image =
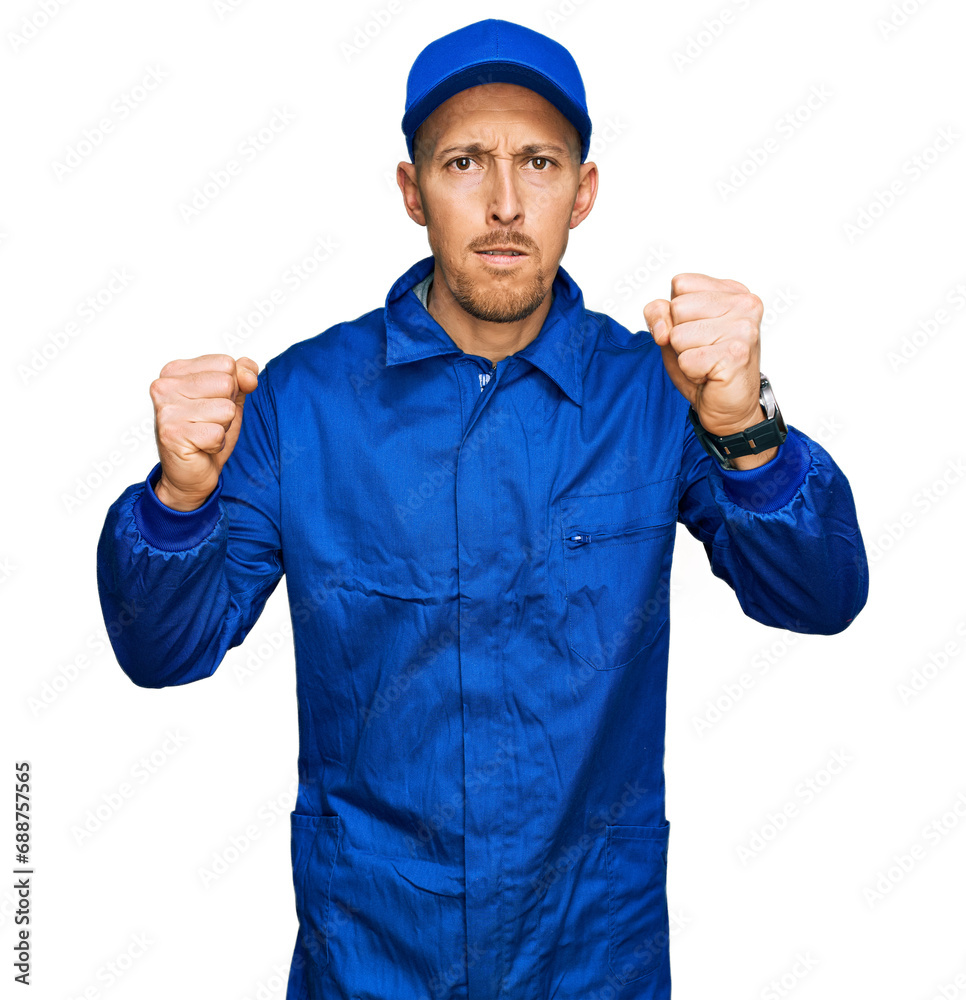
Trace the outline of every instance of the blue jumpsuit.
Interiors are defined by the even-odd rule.
[[[423,306],[434,259],[427,256],[395,281],[382,307],[295,344],[267,363],[246,405],[239,440],[208,500],[192,513],[170,510],[154,495],[160,464],[112,503],[97,546],[97,581],[104,615],[121,669],[139,686],[162,687],[207,678],[251,630],[284,572],[293,627],[299,723],[298,798],[291,816],[291,851],[298,929],[287,1000],[551,1000],[666,1000],[670,995],[664,748],[671,560],[678,521],[704,545],[712,572],[731,585],[744,612],[763,624],[804,633],[836,634],[850,623],[867,598],[867,562],[848,481],[821,445],[793,427],[772,462],[751,471],[722,471],[693,437],[685,400],[671,382],[652,338],[584,307],[581,289],[558,267],[550,310],[536,339],[497,364],[462,352]]]

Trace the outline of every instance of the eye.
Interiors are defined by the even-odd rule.
[[[465,162],[468,164],[472,162],[472,158],[465,156],[457,158],[450,162],[453,163],[458,164],[461,162]],[[467,172],[458,167],[457,169],[461,172]]]
[[[546,165],[552,162],[548,158],[540,157],[532,157],[530,162],[541,162],[544,166],[537,168],[538,172],[544,172]]]

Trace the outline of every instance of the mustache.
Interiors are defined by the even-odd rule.
[[[510,233],[493,233],[474,241],[470,245],[470,251],[475,254],[482,250],[493,250],[497,247],[511,247],[515,250],[522,250],[532,254],[537,248],[535,242],[521,233],[508,232]]]

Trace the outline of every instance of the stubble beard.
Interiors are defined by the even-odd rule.
[[[468,314],[479,320],[498,323],[510,323],[524,319],[532,314],[543,302],[547,294],[546,277],[538,259],[534,266],[532,257],[524,266],[533,268],[532,276],[524,280],[510,271],[503,275],[495,274],[492,281],[474,281],[468,268],[459,267],[450,277],[453,297]]]
[[[533,273],[524,280],[509,270],[503,275],[496,273],[475,278],[470,268],[477,266],[474,261],[464,266],[446,267],[446,277],[454,299],[467,314],[481,321],[500,323],[516,322],[529,316],[541,305],[549,291],[546,274],[542,266],[539,254],[530,252],[530,260],[523,266],[532,267]],[[440,250],[430,239],[430,247],[437,261],[442,259]]]

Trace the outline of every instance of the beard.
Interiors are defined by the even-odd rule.
[[[450,277],[453,297],[468,314],[480,320],[499,323],[509,323],[521,320],[532,314],[542,303],[548,291],[545,274],[538,261],[530,278],[523,279],[509,271],[505,274],[494,274],[492,282],[473,280],[466,268],[459,268]],[[525,267],[533,260],[532,256]]]
[[[510,270],[502,274],[495,268],[486,269],[490,272],[480,278],[470,270],[476,263],[465,266],[445,264],[445,275],[454,299],[467,314],[479,320],[497,323],[511,323],[527,318],[541,305],[550,289],[546,273],[542,266],[540,255],[532,245],[519,246],[531,255],[524,267],[534,266],[529,277],[521,277]],[[437,261],[443,259],[440,246],[435,246],[430,233],[430,248]],[[514,242],[512,236],[507,242]]]

